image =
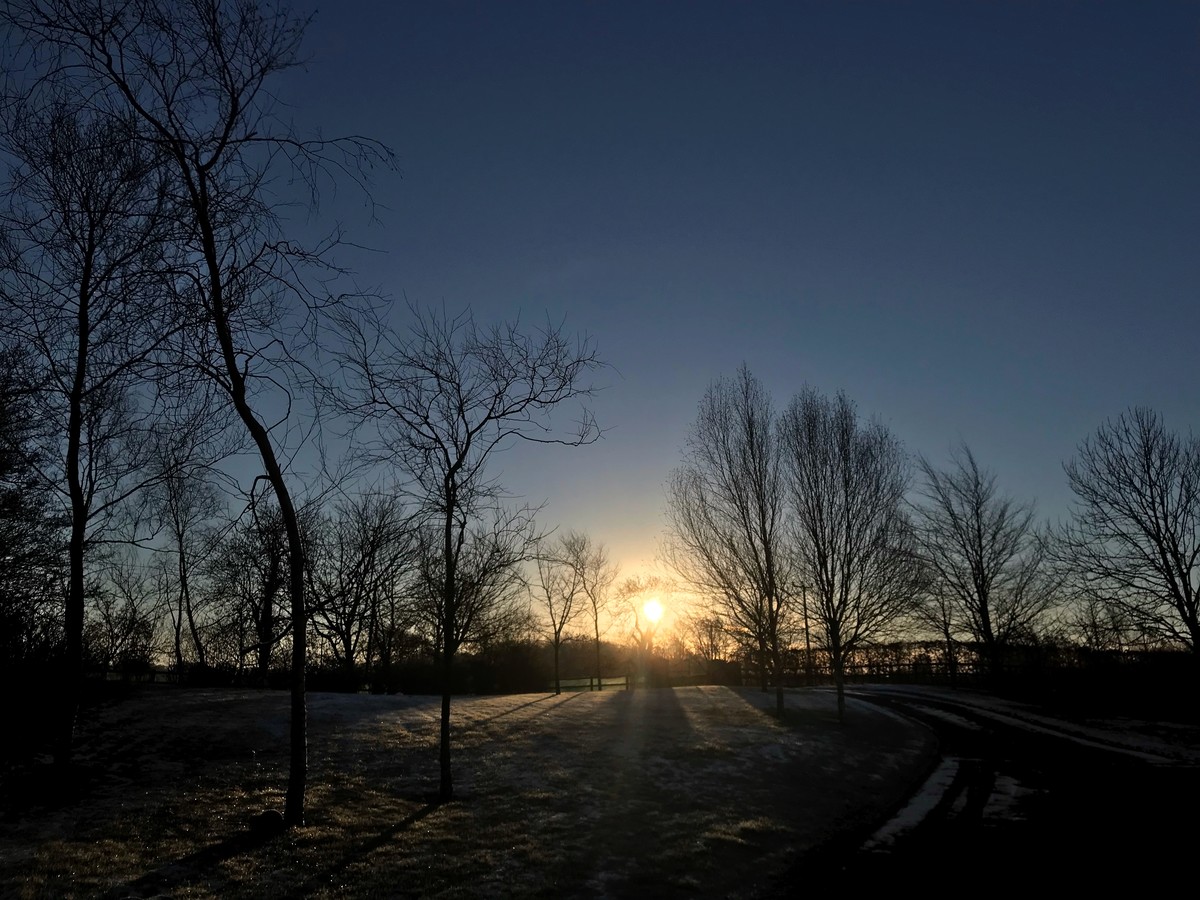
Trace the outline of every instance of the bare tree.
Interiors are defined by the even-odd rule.
[[[610,560],[607,548],[602,543],[595,543],[587,534],[580,534],[578,540],[571,544],[571,563],[579,577],[579,584],[584,600],[585,614],[591,627],[594,653],[594,684],[596,690],[601,690],[603,685],[602,652],[602,641],[612,617],[607,617],[610,608],[611,591],[619,572],[618,567]]]
[[[587,444],[599,438],[599,430],[587,409],[581,406],[574,430],[555,430],[550,413],[590,395],[592,387],[583,380],[599,365],[590,342],[568,338],[560,328],[551,325],[526,333],[515,323],[480,329],[469,311],[456,316],[413,309],[412,331],[406,338],[382,329],[368,331],[361,320],[345,324],[356,340],[346,362],[355,393],[347,411],[372,428],[376,439],[362,438],[368,454],[397,468],[407,479],[423,524],[426,590],[437,611],[435,619],[442,693],[440,741],[440,797],[446,801],[454,796],[450,758],[451,675],[454,656],[478,615],[476,604],[506,596],[504,572],[528,558],[534,534],[532,508],[508,509],[502,488],[487,472],[492,458],[519,443]]]
[[[721,616],[706,609],[702,609],[685,616],[683,623],[686,635],[686,642],[690,651],[700,658],[708,662],[723,662],[729,657],[732,641]]]
[[[82,676],[85,605],[85,556],[101,542],[128,538],[129,501],[158,476],[147,466],[164,434],[158,423],[168,392],[162,382],[152,385],[167,344],[183,325],[177,306],[162,301],[168,287],[166,241],[170,229],[169,202],[155,152],[139,141],[130,116],[98,115],[72,104],[62,91],[47,89],[5,107],[3,149],[11,165],[4,197],[4,257],[0,277],[0,327],[27,352],[31,395],[42,423],[36,460],[43,480],[57,492],[68,528],[68,587],[64,608],[67,661],[55,755],[61,764],[69,761]]]
[[[0,346],[0,548],[0,669],[15,672],[30,665],[43,663],[60,653],[63,643],[62,593],[64,545],[61,524],[55,517],[51,486],[39,476],[36,436],[45,424],[38,420],[24,369],[24,353],[14,348]]]
[[[163,613],[162,603],[161,574],[126,549],[113,555],[107,560],[96,589],[90,592],[89,615],[85,625],[84,636],[85,655],[95,664],[105,669],[147,669],[161,648],[158,641],[158,625]]]
[[[294,565],[283,519],[274,497],[268,493],[265,497],[253,493],[244,514],[208,553],[207,569],[212,593],[218,596],[224,618],[234,626],[237,639],[239,672],[246,667],[246,659],[250,661],[249,668],[259,685],[265,685],[280,652],[289,638],[294,642],[293,623],[280,609]]]
[[[12,0],[4,9],[5,18],[34,50],[28,66],[38,83],[69,92],[94,112],[136,120],[139,139],[156,155],[171,203],[181,261],[174,272],[176,291],[198,325],[190,352],[195,369],[218,384],[252,440],[273,490],[286,531],[292,563],[289,586],[292,628],[290,764],[284,817],[288,825],[303,825],[307,770],[305,692],[306,644],[302,534],[281,451],[282,432],[263,409],[283,407],[282,421],[287,423],[301,350],[320,330],[317,315],[327,297],[309,288],[308,267],[324,265],[323,252],[303,250],[283,237],[270,182],[275,174],[298,176],[309,184],[314,203],[324,176],[348,176],[361,184],[363,171],[373,163],[391,164],[391,154],[375,142],[353,136],[330,141],[300,139],[277,117],[267,84],[276,75],[299,64],[298,49],[306,23],[281,5],[265,6],[253,0],[185,0],[167,5],[153,0]]]
[[[922,456],[918,463],[925,480],[919,490],[924,501],[917,511],[917,535],[921,556],[930,573],[930,598],[925,618],[936,625],[950,648],[956,636],[964,633],[981,645],[992,675],[1000,675],[1003,647],[1033,636],[1057,597],[1057,583],[1050,575],[1043,542],[1035,529],[1033,507],[999,494],[994,474],[981,470],[969,447],[963,446],[952,452],[950,468],[940,471]]]
[[[1079,593],[1114,609],[1123,618],[1161,638],[1200,656],[1200,440],[1190,434],[1184,437],[1168,431],[1159,413],[1137,406],[1105,424],[1079,446],[1077,456],[1064,467],[1076,499],[1073,518],[1059,533],[1058,554],[1074,570]]]
[[[581,604],[583,597],[581,567],[573,563],[586,552],[587,537],[572,531],[553,542],[543,541],[534,558],[535,574],[530,586],[534,604],[538,609],[543,631],[550,639],[553,654],[554,692],[561,695],[560,674],[560,652],[566,631],[584,610]]]
[[[163,474],[150,493],[150,514],[160,528],[165,529],[170,543],[169,552],[175,558],[174,573],[167,581],[175,595],[168,607],[172,628],[172,648],[177,676],[182,677],[185,666],[184,635],[186,630],[190,645],[190,656],[202,670],[208,663],[201,633],[201,602],[193,590],[193,570],[205,565],[208,553],[216,543],[206,526],[221,514],[223,507],[222,496],[210,473],[207,461],[174,458],[174,448],[165,447],[156,463]]]
[[[355,677],[361,662],[363,678],[369,676],[386,604],[414,569],[414,538],[401,500],[390,492],[365,491],[337,502],[331,514],[319,518],[314,530],[311,551],[307,560],[314,634],[324,643],[332,660],[349,679]]]
[[[926,594],[913,611],[913,626],[920,633],[933,632],[941,643],[945,670],[951,685],[957,683],[958,669],[958,645],[963,636],[958,630],[958,602],[946,587],[935,580],[930,568]]]
[[[911,612],[924,585],[912,526],[905,514],[904,501],[908,483],[905,456],[898,441],[879,423],[861,423],[853,403],[842,393],[830,400],[808,387],[792,400],[782,419],[781,430],[800,573],[810,593],[812,612],[823,635],[835,677],[839,716],[845,716],[844,686],[846,657],[872,640],[885,636],[894,625]]]
[[[1096,597],[1083,594],[1071,607],[1066,623],[1068,634],[1087,650],[1103,652],[1108,651],[1122,652],[1136,645],[1142,636],[1132,618],[1122,609],[1112,604],[1106,604]]]
[[[423,523],[418,532],[418,563],[411,593],[416,601],[417,625],[432,652],[442,680],[448,680],[456,654],[469,644],[478,649],[509,637],[526,625],[528,586],[522,570],[542,536],[535,531],[535,523],[528,509],[496,510],[472,523],[464,537],[455,563],[457,587],[453,604],[445,604],[445,582],[442,534],[436,523]]]
[[[717,381],[706,391],[687,442],[684,463],[672,473],[667,487],[669,536],[664,548],[667,562],[694,593],[704,598],[757,652],[763,691],[774,681],[777,712],[783,712],[783,638],[795,586],[792,560],[786,545],[785,492],[774,412],[770,395],[744,364],[733,379]]]

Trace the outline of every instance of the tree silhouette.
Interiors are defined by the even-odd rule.
[[[571,339],[552,324],[526,332],[515,322],[480,329],[469,311],[455,315],[412,308],[411,331],[403,336],[359,319],[344,322],[353,344],[344,362],[351,382],[346,411],[369,429],[357,437],[369,457],[392,464],[405,478],[421,522],[423,599],[431,606],[442,693],[440,728],[440,798],[448,801],[453,795],[450,749],[452,664],[458,649],[514,589],[518,566],[531,556],[536,537],[531,507],[508,508],[501,485],[488,474],[492,458],[519,443],[588,444],[601,434],[587,407],[581,406],[572,430],[555,429],[550,414],[593,393],[587,378],[599,364],[590,341]]]
[[[837,687],[839,717],[844,715],[845,666],[848,655],[866,643],[884,635],[912,611],[924,587],[923,569],[916,552],[915,535],[903,507],[907,485],[906,463],[900,444],[881,424],[861,422],[851,401],[843,393],[830,400],[808,387],[793,399],[782,419],[781,428],[795,540],[801,576],[811,595],[814,618],[824,635]]]
[[[382,629],[387,623],[387,607],[410,578],[415,567],[415,537],[402,501],[391,492],[373,490],[347,496],[336,503],[332,511],[316,518],[307,562],[310,587],[312,629],[349,685],[358,675],[361,661],[363,678],[368,676],[379,647]]]
[[[280,447],[286,436],[275,418],[289,419],[298,378],[313,372],[301,362],[305,345],[321,331],[319,319],[328,298],[311,270],[329,275],[324,248],[305,250],[283,236],[271,180],[274,175],[297,177],[309,186],[314,204],[325,177],[348,177],[362,185],[364,171],[373,164],[391,165],[391,152],[375,142],[354,136],[331,140],[303,140],[279,121],[268,85],[273,77],[300,64],[298,49],[307,23],[280,5],[266,6],[252,0],[184,0],[166,5],[152,0],[12,0],[2,14],[31,49],[26,73],[39,89],[58,91],[93,115],[134,123],[138,144],[153,155],[170,207],[174,259],[172,287],[191,324],[187,371],[212,379],[235,411],[257,451],[285,527],[291,565],[288,589],[292,632],[290,756],[285,818],[289,825],[303,824],[307,770],[305,685],[306,629],[303,538]]]
[[[585,614],[591,626],[594,655],[594,683],[596,691],[603,688],[602,658],[601,654],[602,642],[606,629],[602,623],[610,605],[612,587],[618,575],[618,567],[610,561],[607,548],[603,544],[594,542],[590,536],[581,533],[571,545],[571,563],[579,576],[579,587],[583,594]]]
[[[925,480],[920,489],[924,501],[918,509],[917,535],[921,555],[929,570],[931,605],[925,618],[937,623],[948,643],[959,629],[981,644],[993,675],[1000,674],[1002,647],[1035,633],[1040,620],[1055,601],[1057,585],[1049,575],[1044,544],[1035,530],[1033,506],[1021,504],[999,494],[994,474],[981,470],[970,448],[963,446],[952,454],[950,469],[939,470],[921,456],[918,463]]]
[[[1200,440],[1191,435],[1183,436],[1168,431],[1160,414],[1147,408],[1134,407],[1103,425],[1079,446],[1077,456],[1064,466],[1076,500],[1073,519],[1059,533],[1058,554],[1074,571],[1081,595],[1102,602],[1150,633],[1200,655]]]
[[[139,141],[133,117],[96,113],[73,104],[63,89],[47,90],[23,98],[5,109],[3,140],[12,165],[4,195],[4,264],[0,271],[0,324],[10,341],[26,349],[29,396],[44,427],[38,430],[35,460],[41,479],[57,495],[68,530],[68,578],[64,609],[66,651],[55,754],[60,764],[69,763],[82,679],[87,557],[102,544],[128,537],[130,499],[163,475],[149,465],[169,436],[159,423],[172,389],[161,376],[170,341],[185,325],[179,306],[162,299],[169,294],[169,200],[155,150]],[[171,440],[185,445],[192,421],[171,434]]]
[[[554,541],[543,540],[534,557],[535,574],[530,586],[534,604],[542,615],[543,633],[549,636],[553,654],[554,690],[556,695],[561,694],[560,675],[560,655],[565,631],[583,611],[582,567],[575,563],[586,554],[587,537],[573,531]]]
[[[55,518],[50,486],[39,476],[36,433],[45,425],[38,421],[23,363],[24,354],[13,348],[0,348],[0,548],[0,669],[16,673],[29,666],[45,664],[63,649],[61,602],[63,541],[60,522]]]
[[[706,392],[689,436],[683,464],[671,474],[667,489],[669,538],[665,545],[667,560],[686,584],[711,605],[757,654],[763,691],[774,680],[777,712],[783,713],[783,639],[794,591],[794,570],[785,527],[785,491],[775,417],[769,394],[744,364],[733,379],[716,381]]]

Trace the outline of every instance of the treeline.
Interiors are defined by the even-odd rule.
[[[1153,409],[1133,408],[1098,427],[1063,468],[1076,500],[1064,523],[1039,523],[1033,503],[1008,496],[967,445],[956,448],[945,465],[908,453],[881,423],[862,420],[849,397],[825,397],[806,386],[780,412],[764,386],[743,366],[734,377],[717,380],[703,396],[682,462],[669,479],[667,560],[688,590],[703,599],[706,643],[728,640],[754,662],[763,686],[775,684],[782,708],[782,686],[790,681],[789,658],[819,655],[839,692],[860,660],[899,640],[932,640],[929,661],[951,677],[961,668],[996,684],[1013,670],[1012,660],[1033,658],[1035,649],[1081,647],[1092,653],[1182,651],[1189,657],[1189,690],[1200,674],[1200,439],[1171,432]]]

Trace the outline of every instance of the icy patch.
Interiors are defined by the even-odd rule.
[[[978,732],[984,730],[981,725],[956,714],[944,710],[922,705],[912,705],[913,710],[948,723],[965,730]]]
[[[914,828],[930,814],[953,783],[959,768],[959,760],[952,758],[946,758],[900,811],[890,820],[870,837],[862,847],[868,851],[885,851],[894,844],[897,839]]]
[[[993,791],[990,795],[983,809],[983,820],[1018,821],[1025,818],[1019,810],[1023,798],[1031,796],[1037,792],[1022,785],[1018,780],[1006,775],[997,775]]]

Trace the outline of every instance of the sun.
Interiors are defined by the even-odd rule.
[[[651,598],[644,603],[643,611],[647,619],[653,624],[657,624],[662,617],[664,611],[661,602],[656,598]]]

